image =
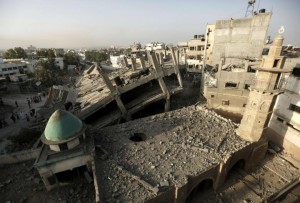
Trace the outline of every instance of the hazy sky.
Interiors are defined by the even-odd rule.
[[[143,44],[155,41],[175,44],[180,41],[186,41],[192,38],[194,34],[204,34],[206,23],[214,23],[218,20],[234,18],[235,19],[244,17],[247,6],[247,0],[129,0],[21,0],[0,0],[0,49],[5,49],[13,47],[20,46],[25,48],[31,45],[41,48],[55,47],[60,48],[74,48],[108,46],[112,45],[119,46],[127,46],[135,42],[140,42]],[[285,44],[289,44],[300,45],[300,27],[299,23],[300,17],[300,0],[256,0],[255,9],[260,8],[264,8],[268,11],[273,11],[269,33],[273,38],[281,25],[285,25]]]

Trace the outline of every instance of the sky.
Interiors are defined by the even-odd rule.
[[[113,45],[117,47],[126,47],[135,42],[139,42],[143,44],[151,42],[163,42],[167,44],[177,44],[177,42],[190,40],[194,34],[204,34],[206,26],[206,24],[213,24],[218,20],[232,19],[244,18],[248,4],[247,0],[149,0],[78,0],[0,0],[0,49],[6,49],[19,46],[26,48],[31,45],[41,48],[92,48],[109,46]],[[284,37],[285,39],[284,44],[300,45],[300,28],[299,24],[300,14],[299,10],[300,6],[300,0],[256,0],[255,7],[255,11],[262,8],[273,12],[269,29],[269,34],[273,38],[282,24],[285,28]]]

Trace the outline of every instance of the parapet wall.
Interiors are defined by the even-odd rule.
[[[207,170],[196,176],[192,177],[187,177],[187,183],[182,186],[174,187],[167,191],[160,194],[154,198],[150,200],[146,201],[146,203],[167,202],[182,203],[186,202],[187,199],[194,189],[205,180],[212,180],[213,184],[213,189],[216,190],[222,186],[226,180],[227,175],[235,165],[239,163],[244,163],[240,167],[246,170],[251,169],[264,159],[268,147],[268,143],[265,141],[259,141],[261,142],[256,142],[249,145],[233,154],[223,163],[221,163]]]
[[[40,149],[40,148],[36,149],[33,149],[21,151],[9,154],[3,155],[0,156],[0,164],[12,164],[17,163],[34,159],[38,156]]]

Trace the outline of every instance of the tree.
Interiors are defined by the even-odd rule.
[[[53,58],[50,58],[46,59],[40,59],[37,64],[36,75],[36,79],[43,82],[45,84],[52,85],[56,83],[61,71],[59,67],[55,65],[55,59]]]
[[[75,53],[69,52],[65,54],[63,58],[64,64],[66,68],[69,65],[76,65],[78,67],[80,63],[80,59],[79,58]]]
[[[10,49],[5,52],[4,54],[4,58],[9,59],[23,58],[27,58],[27,55],[24,49],[20,47],[15,47],[14,49]]]
[[[94,51],[86,51],[85,54],[86,60],[95,62],[99,62],[106,61],[108,58],[109,60],[109,55],[107,53],[103,52],[101,52],[93,50]]]
[[[45,50],[38,50],[37,53],[38,57],[43,58],[55,58],[55,54],[53,50],[49,49]]]

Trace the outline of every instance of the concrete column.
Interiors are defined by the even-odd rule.
[[[128,67],[128,62],[126,57],[124,57],[125,66]]]
[[[132,57],[131,59],[132,65],[131,65],[133,70],[135,71],[136,69],[136,59]]]
[[[127,114],[127,111],[123,103],[120,98],[120,94],[118,90],[113,86],[109,78],[101,69],[97,64],[98,73],[99,72],[104,81],[104,82],[110,91],[112,96],[113,96],[116,101],[118,106],[120,109],[122,113],[123,118],[126,118]]]
[[[179,65],[179,50],[176,50],[176,55],[177,61],[177,65]]]
[[[164,54],[160,52],[159,54],[160,56],[160,64],[164,67],[163,55]]]
[[[146,68],[145,61],[144,57],[142,56],[140,56],[141,67],[144,68]]]
[[[249,61],[248,60],[244,60],[245,64],[245,67],[244,68],[246,72],[248,71]]]
[[[218,79],[219,80],[221,76],[220,77],[221,74],[223,64],[224,66],[224,61],[222,58],[219,63],[217,75],[217,81]],[[217,87],[218,85],[218,81],[217,82]]]
[[[175,73],[177,76],[177,77],[180,87],[184,87],[183,86],[182,78],[180,73],[179,68],[175,55],[174,49],[172,46],[171,51],[172,56],[174,67]]]
[[[150,54],[152,63],[153,66],[156,71],[157,75],[157,79],[162,90],[165,95],[166,102],[165,107],[165,111],[169,111],[170,107],[170,93],[163,79],[164,75],[164,73],[162,67],[158,64],[155,52]]]
[[[159,53],[155,53],[157,60],[157,62],[160,66],[161,64],[160,54]]]

